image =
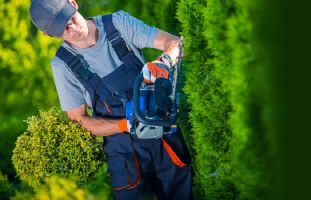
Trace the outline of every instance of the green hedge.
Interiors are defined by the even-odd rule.
[[[186,61],[189,63],[184,67],[186,71],[186,81],[184,90],[188,97],[188,101],[191,107],[190,118],[192,129],[194,133],[193,138],[194,142],[193,147],[196,151],[194,165],[195,173],[195,181],[194,194],[197,199],[207,198],[208,199],[230,199],[234,194],[234,186],[230,179],[231,172],[230,169],[230,144],[231,130],[228,124],[228,114],[231,110],[231,106],[229,102],[227,93],[224,92],[222,85],[222,80],[216,75],[213,60],[214,55],[212,50],[208,45],[208,40],[203,36],[207,26],[204,22],[204,9],[206,6],[206,1],[188,1],[182,0],[179,5],[178,10],[178,17],[182,25],[182,34],[185,38],[185,45]]]
[[[260,5],[244,0],[230,1],[204,0],[181,0],[178,7],[178,18],[182,25],[182,33],[185,37],[185,51],[187,56],[186,75],[186,83],[184,90],[188,96],[187,100],[191,107],[190,118],[193,133],[194,147],[196,153],[194,165],[195,169],[195,195],[197,199],[265,199],[272,190],[270,184],[272,171],[268,169],[273,168],[271,149],[274,141],[270,137],[267,125],[268,109],[269,111],[267,89],[270,79],[265,77],[265,67],[258,59],[258,52],[254,51],[257,39],[254,35],[255,14]]]

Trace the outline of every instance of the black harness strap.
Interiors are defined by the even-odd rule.
[[[127,44],[123,38],[122,38],[120,33],[116,28],[113,23],[111,14],[103,16],[102,15],[102,19],[104,26],[104,27],[106,34],[107,39],[111,42],[112,46],[117,54],[120,60],[126,63],[128,63],[132,66],[143,66],[143,64],[140,59],[138,59],[134,52],[127,47]]]
[[[111,14],[109,15],[102,16],[102,20],[104,25],[104,28],[106,32],[106,36],[108,40],[109,41],[110,41],[120,60],[124,62],[125,62],[124,58],[127,54],[131,53],[126,45],[126,43],[124,40],[121,36],[119,32],[115,27],[112,21],[112,16]]]
[[[95,88],[100,88],[101,90],[101,98],[104,102],[105,101],[109,98],[111,94],[99,76],[95,73],[91,72],[88,68],[88,64],[81,55],[79,55],[67,49],[62,46],[60,46],[56,54],[56,56],[63,60],[67,65],[76,77],[86,89],[91,97],[95,97],[96,93],[94,89]],[[96,99],[100,97],[96,96],[96,98],[90,98],[92,99],[92,103],[93,109],[96,109]]]
[[[60,47],[55,55],[64,61],[74,74],[76,77],[84,86],[88,84],[88,83],[96,74],[91,72],[88,68],[88,63],[85,61],[84,60],[82,56],[76,54],[61,46]]]

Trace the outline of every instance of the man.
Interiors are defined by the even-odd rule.
[[[160,199],[191,199],[191,167],[186,163],[189,163],[189,157],[180,133],[166,134],[162,138],[150,139],[140,139],[134,134],[130,134],[131,123],[125,119],[125,102],[131,100],[134,81],[143,68],[145,83],[154,83],[158,77],[167,78],[168,69],[175,65],[179,52],[178,46],[180,42],[179,38],[170,34],[147,25],[137,19],[122,11],[103,17],[99,16],[85,20],[78,11],[78,3],[74,0],[31,0],[30,12],[33,23],[46,34],[64,40],[51,62],[54,79],[62,108],[71,120],[79,122],[82,126],[96,136],[105,136],[104,150],[108,157],[108,174],[111,179],[112,188],[116,199],[139,199],[144,198],[146,194],[153,192]],[[165,51],[156,61],[143,64],[143,59],[140,49],[148,47]],[[87,107],[93,110],[94,116],[89,116],[86,111]]]

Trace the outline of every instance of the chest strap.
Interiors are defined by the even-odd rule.
[[[131,53],[126,45],[126,43],[122,37],[121,36],[119,32],[115,27],[112,21],[112,16],[111,14],[109,15],[102,16],[102,21],[104,25],[104,28],[106,33],[106,37],[111,43],[118,56],[121,61],[125,62],[125,60],[124,59],[127,54]]]
[[[92,72],[88,69],[89,65],[88,64],[84,59],[83,56],[77,54],[71,51],[70,51],[62,46],[60,46],[56,54],[57,57],[64,61],[76,77],[82,84],[82,85],[86,86],[88,83],[96,74]]]
[[[107,15],[102,16],[102,20],[106,34],[106,37],[111,44],[115,51],[118,56],[119,59],[125,63],[129,63],[131,67],[132,66],[143,66],[143,64],[139,58],[134,54],[134,52],[127,47],[127,44],[123,38],[122,38],[120,33],[116,28],[113,23],[111,14]]]

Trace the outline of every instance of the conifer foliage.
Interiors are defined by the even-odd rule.
[[[267,92],[268,78],[263,77],[266,66],[260,63],[255,47],[258,35],[254,35],[256,20],[252,14],[258,13],[258,5],[245,0],[230,1],[214,0],[181,0],[178,6],[177,16],[182,25],[182,34],[185,38],[186,65],[184,65],[186,80],[184,90],[187,96],[187,100],[190,106],[189,119],[192,126],[193,147],[195,151],[194,163],[195,175],[194,195],[198,199],[265,199],[271,190],[269,185],[272,171],[273,163],[268,161],[272,159],[271,148],[275,143],[269,136],[266,119],[268,115]]]

